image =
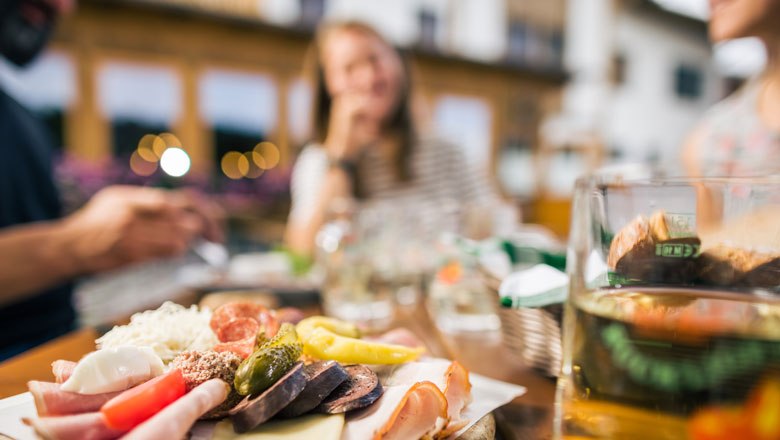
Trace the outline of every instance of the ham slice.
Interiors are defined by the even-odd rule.
[[[362,411],[349,417],[341,440],[354,440],[370,438],[377,440],[400,440],[432,437],[443,430],[447,423],[447,401],[440,389],[430,381],[421,381],[409,387],[403,385],[386,388],[383,396],[373,405]]]
[[[448,415],[449,423],[441,435],[448,436],[460,430],[468,424],[470,420],[460,417],[463,411],[472,400],[471,389],[471,384],[469,380],[469,373],[458,361],[453,361],[448,368],[445,374],[444,381],[445,385],[443,391],[448,403]]]
[[[61,389],[61,385],[56,383],[36,381],[31,381],[27,384],[30,392],[33,396],[38,415],[41,416],[50,416],[76,414],[89,412],[99,410],[102,405],[121,392],[116,392],[88,395],[63,391]]]
[[[32,427],[39,436],[47,440],[104,440],[115,439],[122,435],[124,431],[112,429],[107,426],[104,416],[99,412],[92,412],[83,414],[53,417],[45,417],[30,419],[23,419],[24,423]]]
[[[408,439],[431,438],[440,433],[447,423],[447,402],[445,397],[436,385],[431,382],[423,381],[415,384],[409,389],[387,422],[374,434],[374,439],[391,440],[403,440]]]
[[[68,380],[76,366],[77,362],[70,361],[64,360],[57,360],[52,363],[52,371],[54,375],[56,383],[62,383]]]
[[[380,335],[364,337],[364,339],[388,344],[399,345],[414,348],[425,347],[424,343],[411,331],[407,328],[399,327],[386,332]]]
[[[386,386],[404,386],[408,387],[420,381],[429,381],[433,383],[441,390],[448,402],[448,411],[447,416],[449,423],[440,435],[447,436],[459,430],[468,424],[469,420],[461,418],[464,409],[471,401],[471,385],[469,381],[468,371],[456,361],[451,362],[441,359],[432,359],[421,362],[415,362],[404,364],[394,369],[385,380]]]
[[[136,427],[122,439],[125,440],[172,439],[183,439],[192,426],[201,416],[217,406],[226,399],[231,388],[228,384],[220,379],[211,379],[198,386],[188,393],[163,409],[152,417]]]

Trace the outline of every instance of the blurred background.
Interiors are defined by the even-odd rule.
[[[744,40],[713,48],[706,38],[707,0],[220,0],[81,0],[75,12],[61,22],[53,45],[30,69],[18,70],[8,64],[0,64],[0,80],[8,91],[46,119],[61,148],[57,173],[67,205],[74,210],[98,189],[111,183],[134,183],[168,187],[196,186],[218,197],[229,211],[233,247],[260,247],[280,241],[289,207],[289,174],[300,146],[309,139],[311,88],[303,71],[306,48],[319,21],[331,18],[357,18],[373,25],[408,53],[416,80],[415,109],[424,127],[454,141],[474,165],[486,173],[505,196],[522,209],[523,221],[546,225],[563,239],[567,235],[571,189],[576,176],[601,165],[659,166],[673,174],[679,172],[678,156],[683,138],[706,108],[726,95],[763,66],[763,53],[758,42]]]

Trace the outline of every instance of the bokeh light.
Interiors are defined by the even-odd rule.
[[[190,158],[187,153],[183,149],[176,147],[166,148],[160,159],[160,167],[165,173],[173,177],[180,177],[185,175],[190,170],[191,162]]]
[[[266,170],[272,169],[278,165],[280,160],[280,151],[277,146],[270,142],[265,141],[256,145],[253,152],[259,154],[263,159],[263,166],[256,162],[260,167]]]
[[[230,151],[223,156],[221,160],[221,167],[222,171],[228,178],[236,180],[245,176],[249,170],[249,162],[243,154],[235,151]]]
[[[260,177],[264,173],[265,169],[265,162],[262,156],[255,151],[252,151],[244,153],[248,166],[248,171],[244,175],[245,177],[253,179]]]
[[[162,157],[162,155],[167,148],[177,147],[180,148],[182,147],[182,143],[174,134],[170,133],[160,133],[159,138],[164,142],[160,143],[156,143],[154,146],[154,150],[158,157]]]
[[[138,149],[132,153],[130,158],[129,163],[131,169],[136,175],[143,176],[149,176],[153,174],[157,170],[158,166],[157,161],[149,161],[142,157]]]
[[[262,155],[256,151],[252,151],[245,154],[248,155],[247,156],[254,165],[262,169],[267,169],[267,163]]]
[[[165,148],[165,141],[159,136],[151,134],[147,134],[142,137],[137,146],[137,151],[142,159],[148,162],[157,162],[161,156],[155,151],[163,152]]]

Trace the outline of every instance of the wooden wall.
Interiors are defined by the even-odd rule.
[[[286,91],[292,82],[301,76],[304,56],[312,31],[279,28],[244,19],[221,17],[202,13],[151,5],[85,0],[79,4],[78,11],[62,22],[54,46],[74,58],[77,73],[78,99],[65,117],[65,140],[70,151],[84,158],[97,160],[111,155],[111,131],[97,104],[95,72],[107,61],[125,61],[170,67],[179,75],[183,88],[183,113],[172,129],[187,148],[193,160],[193,169],[207,171],[213,168],[212,142],[198,112],[197,79],[205,69],[216,67],[271,75],[278,88],[278,115],[287,115]],[[514,131],[522,131],[528,139],[535,139],[539,120],[550,97],[558,94],[565,77],[561,72],[541,72],[506,64],[485,64],[434,53],[411,50],[412,65],[418,82],[417,90],[424,103],[430,104],[443,93],[482,98],[490,106],[493,115],[492,158],[502,142]],[[276,130],[267,136],[282,150],[282,164],[290,164],[294,157],[294,146],[290,140],[286,117],[279,117]]]

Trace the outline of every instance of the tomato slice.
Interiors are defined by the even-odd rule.
[[[113,429],[122,430],[130,430],[154,415],[162,409],[186,393],[185,383],[181,370],[175,369],[164,374],[123,392],[105,403],[100,410],[105,417],[108,426]]]

